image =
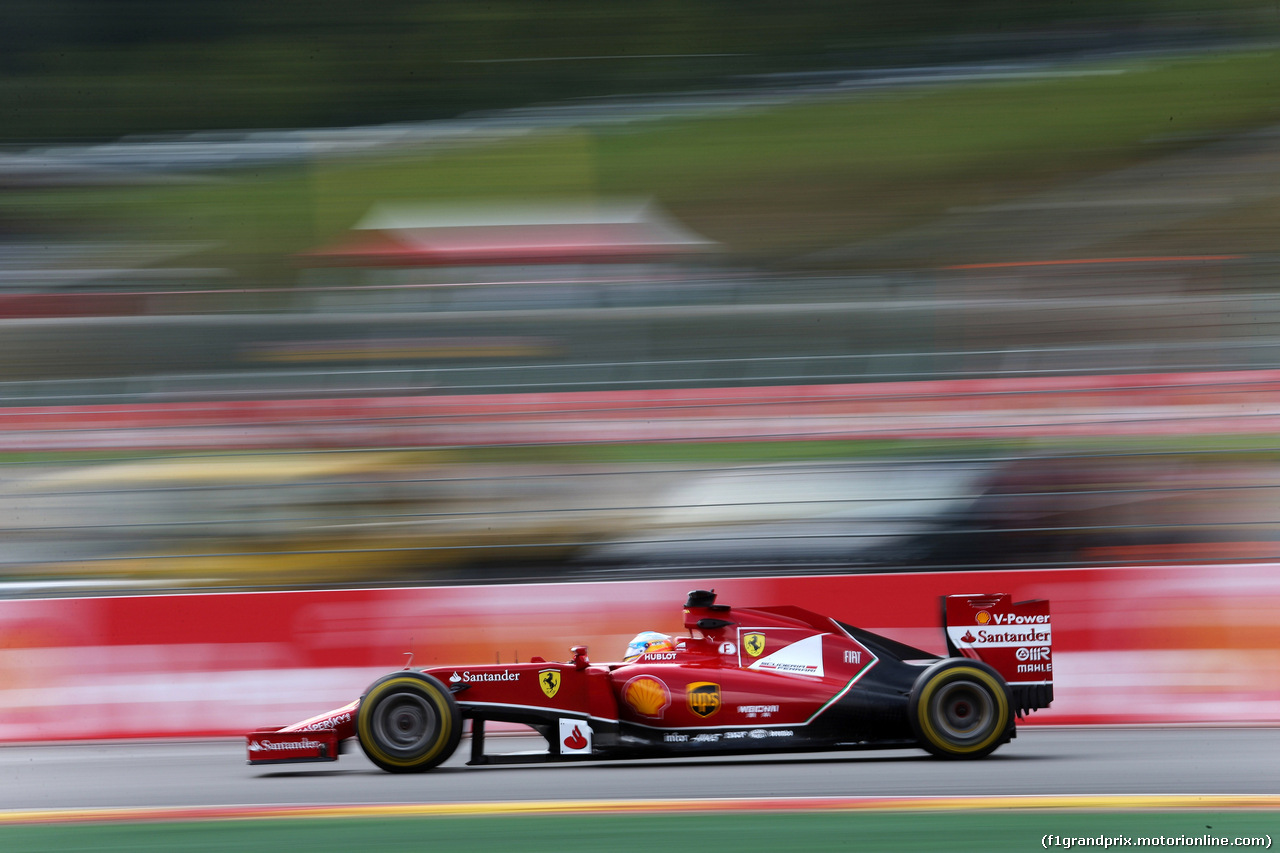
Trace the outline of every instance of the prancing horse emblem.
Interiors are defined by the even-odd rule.
[[[743,647],[751,657],[758,657],[764,652],[766,638],[764,633],[756,632],[752,632],[744,635],[743,640]]]
[[[557,669],[546,669],[539,672],[539,683],[542,690],[548,698],[553,698],[557,693],[561,683],[561,672]]]

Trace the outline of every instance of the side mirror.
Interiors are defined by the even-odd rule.
[[[571,651],[573,656],[571,661],[576,670],[584,670],[589,664],[589,660],[587,654],[587,646],[583,645],[571,646]]]

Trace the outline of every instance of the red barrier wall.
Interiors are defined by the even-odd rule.
[[[723,601],[745,604],[793,604],[814,609],[933,651],[943,651],[938,598],[942,594],[1008,591],[1018,599],[1046,597],[1053,604],[1055,707],[1031,716],[1031,723],[1280,723],[1280,564],[1239,565],[701,580],[23,600],[0,600],[0,741],[235,734],[260,725],[285,724],[350,701],[376,676],[404,665],[406,651],[414,651],[414,665],[523,659],[535,655],[566,660],[569,645],[586,641],[595,660],[616,660],[630,637],[643,628],[680,632],[680,607],[689,588],[716,587]]]

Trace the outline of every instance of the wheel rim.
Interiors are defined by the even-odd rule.
[[[372,716],[371,723],[376,741],[388,752],[401,757],[413,756],[429,748],[434,741],[439,727],[437,710],[423,696],[407,693],[395,693],[379,703]]]
[[[930,716],[940,734],[948,741],[957,745],[967,745],[982,741],[990,735],[995,722],[995,706],[991,695],[979,684],[966,680],[957,680],[941,686],[935,693],[930,702]]]

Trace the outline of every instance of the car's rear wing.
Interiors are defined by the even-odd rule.
[[[943,598],[944,621],[948,650],[952,656],[962,656],[981,661],[995,669],[1009,685],[1019,717],[1029,710],[1047,707],[1053,699],[1052,654],[1052,635],[1048,600],[1033,600],[1014,603],[1009,593],[973,595],[951,595]]]

